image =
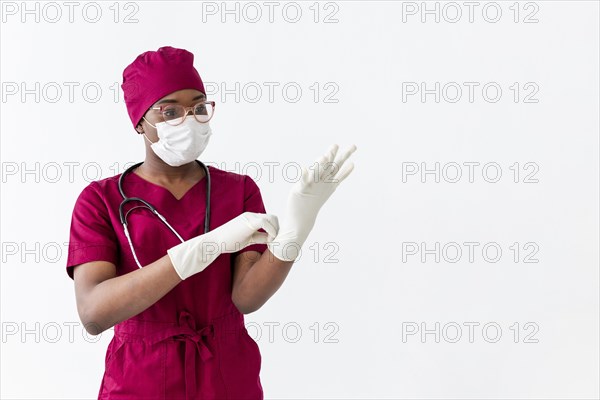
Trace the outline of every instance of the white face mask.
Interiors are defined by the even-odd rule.
[[[151,144],[151,147],[155,154],[168,164],[175,167],[191,162],[197,159],[205,149],[212,133],[209,123],[200,123],[192,116],[188,116],[181,124],[174,126],[163,122],[157,123],[155,127],[159,138],[157,142],[153,143],[144,135]]]

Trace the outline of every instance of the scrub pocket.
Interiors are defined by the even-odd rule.
[[[150,345],[139,339],[131,339],[124,335],[115,335],[108,349],[105,364],[105,371],[99,398],[105,393],[110,393],[110,399],[123,398],[165,399],[165,342]]]
[[[262,358],[257,344],[248,333],[246,327],[242,327],[233,331],[223,331],[217,337],[218,351],[220,359],[220,369],[227,392],[227,398],[234,399],[263,399],[263,391],[259,376],[262,362]]]

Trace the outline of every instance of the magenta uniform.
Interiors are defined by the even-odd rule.
[[[253,244],[236,253],[223,253],[204,270],[181,282],[154,304],[139,314],[114,326],[114,336],[107,349],[104,374],[99,392],[98,399],[260,399],[264,396],[260,380],[261,357],[258,345],[249,335],[245,327],[243,315],[232,302],[233,263],[236,255],[249,250],[265,252],[266,244]],[[119,175],[92,182],[82,191],[75,204],[71,223],[67,273],[73,279],[73,266],[90,261],[108,261],[116,265],[118,276],[138,269],[119,219],[118,209],[122,199],[117,186]],[[167,188],[149,182],[132,171],[123,180],[123,190],[128,197],[139,197],[153,205],[185,240],[203,234],[205,210],[206,178],[201,179],[178,201]],[[213,230],[246,211],[266,213],[259,188],[251,177],[208,166],[211,179],[211,208],[210,229]],[[127,220],[132,242],[141,265],[145,266],[166,255],[169,248],[181,243],[174,233],[146,208],[137,208],[129,213]],[[124,207],[126,212],[141,203],[131,202]]]

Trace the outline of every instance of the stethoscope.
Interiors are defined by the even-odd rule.
[[[120,220],[123,226],[125,235],[127,238],[134,258],[139,268],[143,268],[139,262],[132,243],[128,229],[127,222],[127,216],[132,210],[139,207],[148,209],[158,216],[161,221],[178,237],[181,242],[185,241],[157,210],[148,202],[138,197],[127,197],[122,188],[122,182],[125,176],[144,162],[142,161],[126,169],[119,178],[118,185],[119,191],[123,198],[123,199],[119,207],[119,212]],[[194,160],[205,170],[206,182],[206,207],[204,227],[204,233],[209,232],[210,218],[210,190],[211,186],[209,170],[205,164],[198,160]],[[137,201],[143,203],[128,210],[126,214],[123,213],[123,206],[130,201]]]

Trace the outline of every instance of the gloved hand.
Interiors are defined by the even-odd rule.
[[[274,240],[267,243],[268,250],[279,259],[283,261],[295,261],[299,254],[302,246],[313,227],[320,209],[342,181],[352,172],[354,165],[351,161],[345,165],[343,164],[356,149],[355,145],[350,146],[347,150],[338,153],[338,144],[333,144],[328,152],[317,160],[317,165],[313,165],[309,170],[303,166],[301,179],[296,182],[288,196],[286,213],[283,219],[278,233]]]
[[[202,271],[212,263],[220,254],[236,252],[252,244],[266,243],[276,237],[279,227],[276,215],[248,212],[244,212],[228,222],[211,231],[188,240],[167,250],[168,254],[175,269],[182,280]],[[262,228],[268,233],[258,232]]]

